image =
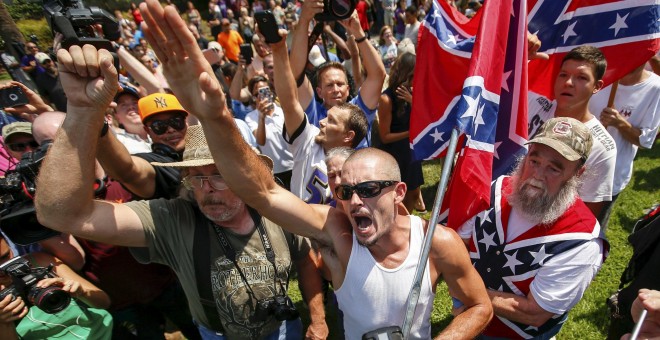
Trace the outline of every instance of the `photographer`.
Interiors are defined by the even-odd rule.
[[[0,300],[0,339],[42,339],[66,336],[70,334],[81,338],[106,339],[111,339],[112,319],[110,314],[102,309],[110,306],[110,299],[107,294],[77,274],[72,269],[57,258],[49,254],[38,252],[21,255],[25,262],[33,273],[37,267],[46,267],[53,263],[53,276],[44,278],[35,283],[31,289],[39,291],[47,287],[58,287],[72,298],[70,303],[62,310],[52,314],[44,312],[40,307],[27,305],[24,297],[11,294]],[[0,260],[3,264],[21,253],[21,249],[4,237],[0,237]],[[7,266],[0,264],[0,295],[8,289],[17,289],[12,284],[12,280],[26,279],[7,272]]]

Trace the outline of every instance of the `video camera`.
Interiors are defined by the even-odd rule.
[[[111,52],[115,51],[111,42],[121,38],[120,27],[114,16],[105,10],[94,6],[86,7],[81,0],[44,0],[43,7],[47,21],[53,32],[58,32],[63,34],[62,47],[66,49],[73,45],[83,46],[85,44],[89,44],[94,46],[98,49],[102,48]],[[103,33],[102,37],[94,30],[94,24],[101,24]]]
[[[0,178],[0,223],[0,227],[11,241],[20,245],[27,245],[61,234],[58,232],[44,227],[37,221],[33,201],[33,197],[36,191],[36,180],[41,164],[50,146],[53,141],[44,141],[41,146],[34,151],[25,154],[14,170],[7,173],[5,178]]]
[[[43,288],[35,286],[41,279],[56,277],[52,271],[52,264],[45,268],[41,267],[32,268],[27,260],[21,257],[15,257],[15,258],[1,265],[0,270],[11,277],[13,283],[9,286],[0,292],[0,300],[4,299],[6,296],[11,295],[15,298],[21,296],[27,305],[35,305],[46,313],[54,314],[62,310],[68,306],[72,297],[58,286],[51,286]]]

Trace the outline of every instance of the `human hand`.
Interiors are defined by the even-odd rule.
[[[528,60],[539,59],[545,60],[549,59],[549,55],[545,53],[539,53],[538,51],[541,46],[541,42],[537,35],[527,32],[528,48]]]
[[[76,108],[82,108],[85,112],[90,108],[103,112],[112,101],[119,87],[117,71],[113,64],[113,56],[105,49],[98,50],[91,45],[78,46],[74,45],[67,50],[62,48],[57,52],[59,64],[59,75],[62,86],[67,96],[67,111],[71,113],[77,111]]]
[[[259,118],[263,118],[266,116],[271,116],[274,110],[274,105],[271,100],[272,99],[266,98],[256,98],[257,108],[257,109],[259,113]]]
[[[35,118],[31,115],[37,115],[44,112],[54,110],[51,106],[46,104],[41,96],[20,82],[15,81],[11,81],[5,85],[0,86],[0,89],[15,86],[20,87],[25,94],[28,100],[28,104],[14,107],[9,107],[2,109],[6,112],[15,116],[31,121]]]
[[[35,286],[39,288],[44,288],[52,286],[59,286],[64,291],[68,293],[73,297],[76,297],[82,293],[82,287],[80,282],[73,280],[67,279],[60,277],[56,277],[52,278],[46,278],[39,281]]]
[[[640,289],[638,296],[634,301],[631,308],[631,314],[635,322],[638,322],[641,314],[643,310],[647,310],[648,314],[643,322],[638,338],[643,339],[660,339],[660,292],[656,290]],[[626,334],[620,339],[625,340],[630,339],[630,334]]]
[[[619,111],[613,108],[605,107],[601,113],[600,118],[601,123],[606,127],[612,126],[617,127],[626,121],[624,117],[619,113]]]
[[[188,29],[186,24],[173,6],[167,6],[163,8],[157,0],[147,0],[140,4],[140,10],[144,19],[143,28],[144,35],[152,47],[163,68],[163,73],[175,95],[185,109],[202,120],[206,118],[214,118],[225,114],[225,96],[216,78],[210,65],[203,55],[192,34]]]
[[[410,104],[412,104],[412,90],[407,87],[403,85],[400,85],[396,90],[397,99],[398,98]]]
[[[323,12],[324,6],[324,2],[321,0],[309,0],[303,2],[300,16],[299,21],[301,23],[309,23],[313,19],[316,14]]]
[[[364,37],[366,33],[362,30],[360,25],[359,18],[356,10],[355,9],[350,17],[344,20],[338,22],[351,34],[359,38]]]
[[[307,330],[305,336],[305,340],[327,339],[329,334],[329,330],[326,322],[323,320],[321,321],[312,321]]]
[[[7,323],[22,319],[27,313],[28,309],[21,297],[14,297],[13,295],[9,295],[0,301],[0,323]]]

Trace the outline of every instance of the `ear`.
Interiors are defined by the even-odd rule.
[[[316,92],[318,97],[321,98],[322,101],[321,89],[320,87],[316,87]]]
[[[401,181],[396,184],[394,189],[395,197],[395,204],[399,205],[400,204],[402,203],[407,191],[407,186],[405,182]]]
[[[143,128],[148,135],[149,133],[150,132],[148,127],[147,126],[143,124]]]
[[[345,143],[347,143],[350,145],[352,145],[353,140],[355,137],[355,132],[352,130],[348,130],[345,135],[344,139],[343,139]]]
[[[594,94],[598,92],[603,88],[604,82],[602,79],[600,80],[599,80],[595,83],[595,87],[593,91],[593,95]]]
[[[576,174],[576,175],[578,178],[582,176],[582,175],[585,171],[587,166],[583,165],[578,170]]]

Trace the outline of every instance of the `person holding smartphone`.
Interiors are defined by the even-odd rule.
[[[262,153],[270,157],[274,162],[273,172],[275,176],[287,190],[289,190],[291,181],[292,171],[294,163],[292,154],[283,136],[284,120],[284,114],[279,104],[275,102],[275,99],[267,78],[260,76],[256,76],[248,82],[248,88],[254,99],[256,109],[246,115],[245,120],[255,136],[258,145]]]

